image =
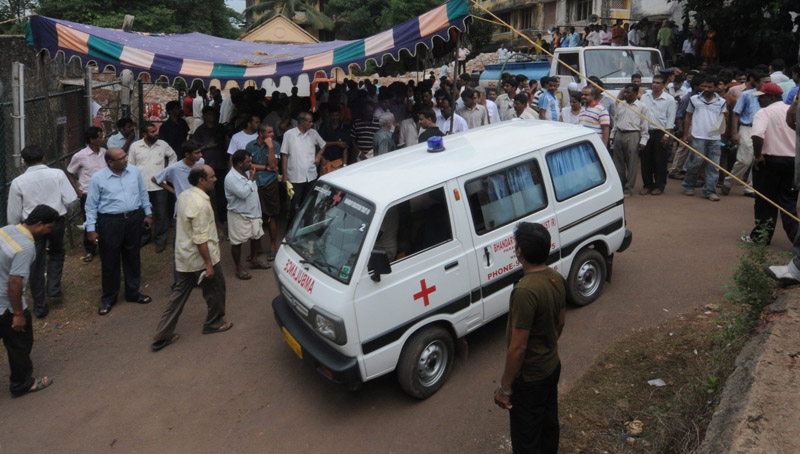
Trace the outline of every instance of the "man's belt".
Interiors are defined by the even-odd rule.
[[[134,210],[122,213],[99,213],[100,216],[113,217],[125,218],[126,219],[133,216],[138,213],[139,209],[135,210]]]

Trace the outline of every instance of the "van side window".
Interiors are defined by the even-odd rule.
[[[594,147],[587,142],[570,146],[570,147],[547,154],[546,159],[552,178],[556,199],[560,202],[601,184],[605,181],[605,172]]]
[[[380,231],[373,249],[386,251],[391,262],[413,255],[437,245],[452,240],[452,228],[444,190],[441,187],[395,205],[387,211],[381,224]]]
[[[577,71],[579,71],[579,55],[577,52],[573,53],[566,52],[561,54],[557,57],[563,62]],[[558,75],[574,76],[575,74],[564,66],[559,64],[558,67]]]
[[[475,229],[477,234],[481,235],[542,209],[547,206],[547,198],[537,160],[531,160],[467,182],[465,187]]]

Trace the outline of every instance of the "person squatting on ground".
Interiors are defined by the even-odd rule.
[[[558,384],[561,368],[557,342],[564,328],[566,302],[564,278],[545,264],[551,245],[550,233],[540,224],[521,222],[515,230],[515,252],[525,274],[512,291],[506,331],[507,352],[504,370],[500,383],[494,394],[495,403],[501,408],[509,410],[512,447],[514,454],[531,453],[557,453],[559,441],[558,400]]]
[[[199,281],[208,310],[202,333],[208,334],[226,331],[232,327],[234,323],[225,321],[226,287],[222,268],[219,242],[213,210],[208,192],[213,191],[216,177],[212,168],[206,165],[194,165],[189,173],[188,180],[192,186],[180,194],[177,201],[175,261],[178,274],[178,282],[171,294],[167,305],[158,325],[151,349],[157,351],[178,340],[180,335],[173,333],[186,302]]]

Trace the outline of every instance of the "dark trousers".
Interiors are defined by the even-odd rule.
[[[114,215],[98,214],[97,228],[102,266],[102,305],[112,305],[116,303],[120,287],[120,263],[124,277],[124,284],[125,300],[130,301],[136,301],[140,295],[139,290],[141,277],[140,254],[140,242],[143,220],[143,210],[137,210],[128,217]]]
[[[659,130],[649,130],[649,139],[641,155],[641,168],[644,188],[664,190],[667,180],[667,166],[669,151],[667,145],[662,144],[663,132]]]
[[[7,351],[9,365],[11,373],[10,376],[10,390],[13,395],[21,395],[26,393],[34,384],[34,378],[32,377],[33,365],[30,356],[34,340],[31,314],[29,310],[24,310],[24,315],[26,322],[25,330],[21,332],[12,329],[13,312],[8,310],[0,316],[0,336]]]
[[[96,244],[93,242],[88,240],[88,233],[84,228],[84,235],[83,242],[84,248],[87,254],[96,255]],[[86,214],[85,211],[85,205],[87,198],[87,193],[83,193],[83,194],[80,198],[81,209],[85,219]]]
[[[168,232],[169,222],[172,216],[168,214],[168,191],[161,189],[162,190],[148,192],[150,202],[152,207],[153,223],[149,230],[145,230],[140,242],[142,246],[152,241],[158,248],[164,248],[166,244]]]
[[[753,169],[753,184],[754,188],[789,212],[796,216],[798,192],[793,188],[794,172],[794,157],[781,157],[764,155],[766,161],[760,164],[758,170]],[[759,225],[765,226],[766,244],[770,243],[776,226],[778,209],[760,197],[756,197],[754,205],[754,212],[756,225],[749,235],[755,239]],[[783,227],[790,241],[794,241],[798,231],[798,223],[787,215],[781,212],[781,219]]]
[[[214,191],[210,195],[213,208],[214,208],[216,218],[219,223],[227,223],[227,201],[224,189],[224,183],[228,170],[226,169],[214,169],[217,180],[214,187]]]
[[[29,282],[33,299],[35,313],[41,315],[47,311],[45,296],[57,296],[61,290],[61,280],[65,256],[64,243],[65,219],[63,215],[58,220],[48,235],[35,239],[36,258],[31,266]],[[45,281],[45,268],[47,272]]]
[[[525,382],[518,378],[512,385],[512,391],[510,417],[510,429],[513,454],[535,454],[557,453],[559,440],[558,403],[558,384],[561,368],[560,363],[553,373],[543,380],[531,382]]]
[[[158,325],[154,341],[168,340],[172,337],[185,304],[192,292],[202,271],[192,272],[178,272],[177,284],[171,294],[167,305]],[[226,288],[221,263],[217,263],[214,267],[214,278],[204,278],[201,283],[203,295],[207,305],[207,316],[204,324],[204,328],[218,329],[224,322],[226,295]]]
[[[315,180],[303,183],[297,183],[291,182],[295,193],[290,202],[289,213],[289,222],[290,224],[305,199],[310,193],[315,183]]]

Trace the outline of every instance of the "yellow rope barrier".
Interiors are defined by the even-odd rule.
[[[612,98],[620,105],[624,106],[646,121],[656,129],[658,129],[684,146],[689,150],[730,177],[738,183],[752,190],[756,196],[760,197],[794,220],[800,223],[800,219],[740,179],[707,157],[673,134],[659,126],[648,118],[629,106],[621,100],[615,97],[572,67],[559,59],[553,54],[548,51],[537,44],[527,36],[501,19],[475,0],[470,0],[470,2],[491,16],[499,23],[511,30],[515,34],[521,36],[537,49],[541,51],[575,74],[581,79],[586,79],[586,82]]]

